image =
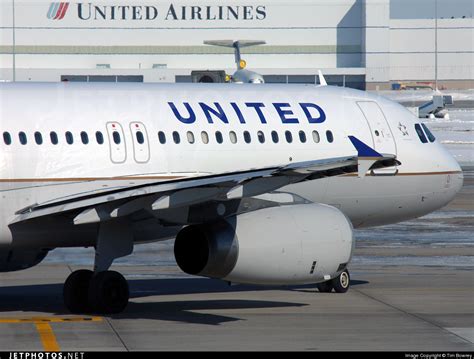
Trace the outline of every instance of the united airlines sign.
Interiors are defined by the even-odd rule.
[[[263,20],[267,17],[265,5],[209,5],[205,6],[189,5],[178,5],[170,4],[165,8],[162,9],[152,5],[97,5],[91,2],[87,3],[52,2],[47,12],[47,18],[51,20],[60,20],[64,19],[69,10],[70,15],[82,21],[105,21],[124,20],[147,21],[161,20],[168,21],[198,20],[203,21],[212,21],[219,20],[223,21],[238,20]]]

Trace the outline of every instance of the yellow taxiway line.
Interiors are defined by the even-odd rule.
[[[41,342],[42,342],[44,350],[50,352],[56,352],[60,351],[60,348],[58,343],[57,342],[56,337],[49,323],[35,323],[36,328],[39,334]]]
[[[60,348],[53,330],[50,324],[51,323],[78,322],[97,322],[102,321],[102,317],[33,317],[29,318],[0,318],[0,324],[5,323],[30,323],[35,324],[36,329],[40,337],[44,350],[50,352],[55,352],[60,351]]]

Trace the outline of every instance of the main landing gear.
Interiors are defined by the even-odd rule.
[[[67,308],[73,313],[88,313],[113,314],[122,312],[127,306],[129,298],[129,290],[127,282],[123,276],[119,273],[114,271],[107,271],[99,272],[95,274],[91,271],[87,270],[79,270],[72,273],[68,278],[65,283],[63,292],[64,302]]]
[[[347,292],[350,286],[350,278],[349,271],[346,269],[337,277],[331,280],[325,282],[319,283],[317,285],[318,290],[323,293],[329,293],[334,289],[336,293],[343,293]]]
[[[129,288],[126,280],[120,273],[108,270],[114,259],[130,254],[133,250],[133,236],[130,229],[130,224],[125,220],[115,220],[106,222],[100,225],[96,246],[95,256],[94,271],[88,270],[78,270],[72,273],[67,279],[64,285],[63,292],[64,303],[68,310],[74,313],[88,313],[113,314],[122,312],[127,306],[129,299]]]

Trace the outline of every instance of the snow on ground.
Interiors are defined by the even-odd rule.
[[[474,89],[468,90],[445,90],[439,91],[440,94],[453,96],[454,103],[454,107],[448,107],[449,119],[440,118],[428,119],[423,119],[423,122],[427,124],[437,138],[453,155],[462,166],[474,166],[474,108],[471,103],[469,108],[461,108],[456,105],[456,101],[462,105],[472,101],[474,104]],[[431,90],[402,90],[398,91],[379,91],[375,93],[401,103],[429,101],[436,92]]]
[[[424,121],[432,131],[437,138],[453,155],[461,165],[474,165],[474,108],[469,109],[450,109],[449,111],[450,119],[425,119]]]
[[[474,89],[469,89],[467,90],[439,90],[438,93],[433,90],[403,90],[395,91],[391,90],[387,91],[383,91],[373,92],[377,94],[398,102],[408,102],[412,101],[416,102],[421,101],[427,101],[431,100],[432,96],[438,94],[445,95],[449,95],[453,96],[454,104],[457,101],[474,101]]]

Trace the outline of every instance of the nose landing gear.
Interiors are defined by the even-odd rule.
[[[331,280],[325,282],[319,283],[317,285],[318,290],[323,293],[329,293],[334,289],[336,293],[343,293],[347,292],[350,286],[350,275],[348,270],[346,269],[337,277]]]

